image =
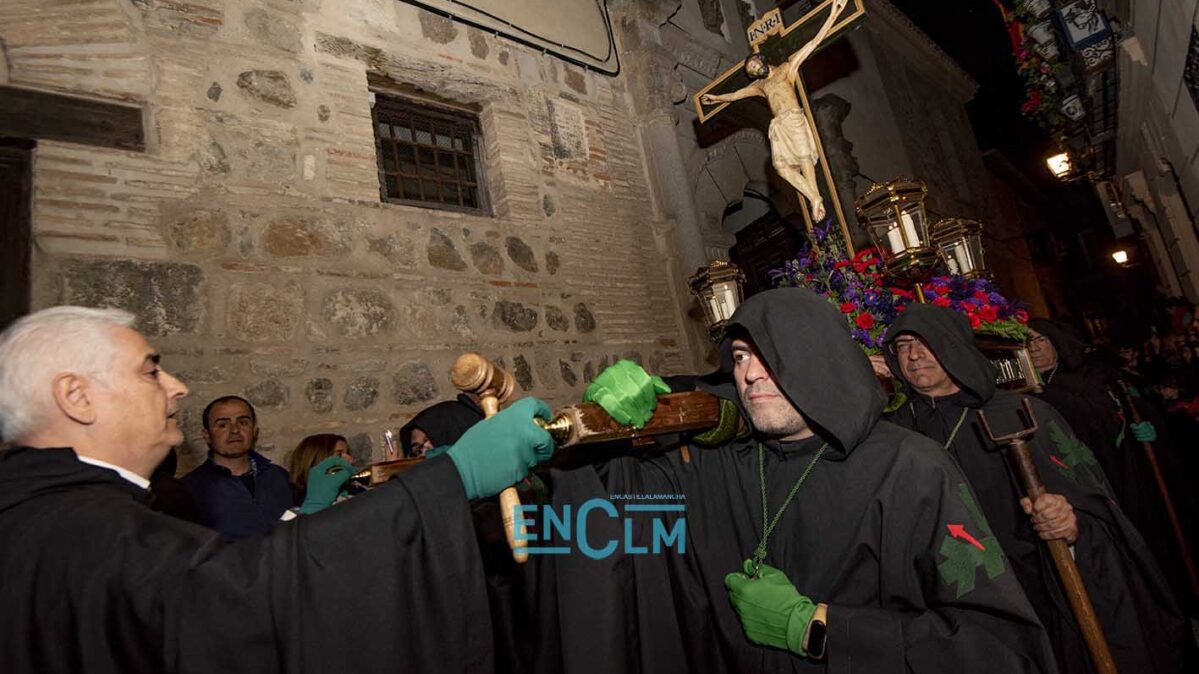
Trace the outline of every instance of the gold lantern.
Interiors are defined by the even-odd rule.
[[[931,239],[951,274],[963,276],[970,279],[975,279],[989,276],[984,261],[984,251],[981,238],[982,226],[978,221],[960,218],[950,218],[939,221],[932,227]]]
[[[920,301],[924,302],[922,284],[937,263],[938,254],[931,244],[924,201],[928,190],[922,181],[897,179],[883,184],[876,184],[854,204],[859,221],[865,224],[872,241],[880,252],[888,276],[906,280],[914,284]]]
[[[717,260],[705,267],[699,268],[689,281],[691,292],[697,297],[706,317],[710,336],[713,341],[718,341],[722,338],[724,329],[732,315],[743,300],[743,285],[746,279],[744,273],[734,264],[728,261]]]

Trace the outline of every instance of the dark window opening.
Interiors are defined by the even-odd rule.
[[[402,99],[377,94],[372,109],[382,200],[429,208],[479,213],[487,213],[487,206],[480,157],[480,137],[478,119],[468,113],[419,105]]]

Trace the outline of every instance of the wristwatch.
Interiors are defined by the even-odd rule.
[[[819,603],[808,626],[804,642],[804,648],[808,657],[814,660],[822,660],[826,654],[827,636],[826,618],[828,608],[827,604]]]

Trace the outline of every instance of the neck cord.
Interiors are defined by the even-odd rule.
[[[829,443],[825,442],[816,453],[801,475],[790,490],[785,500],[768,524],[767,519],[768,508],[764,463],[765,447],[758,442],[759,471],[762,500],[763,533],[759,544],[753,554],[753,572],[752,577],[757,578],[759,570],[766,556],[769,537],[777,525],[785,511],[828,447]]]
[[[969,411],[969,408],[964,408],[960,416],[943,446],[943,449],[948,450],[959,431]],[[914,422],[916,419],[916,415],[913,404],[909,402],[909,408],[912,414]]]

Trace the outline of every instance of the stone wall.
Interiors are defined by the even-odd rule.
[[[380,458],[379,436],[428,404],[454,395],[447,370],[459,352],[478,349],[512,370],[521,390],[558,404],[573,402],[596,372],[620,357],[636,358],[652,371],[670,373],[691,369],[671,224],[652,196],[627,76],[605,77],[395,0],[189,0],[97,0],[46,4],[37,0],[10,0],[0,7],[0,38],[6,42],[11,85],[138,103],[146,110],[148,152],[130,153],[52,142],[39,143],[35,163],[35,306],[69,303],[126,307],[193,391],[185,406],[182,471],[203,459],[199,412],[207,401],[226,392],[245,395],[259,408],[262,449],[277,462],[307,433],[335,432],[347,435],[360,461]],[[491,216],[468,215],[381,203],[370,115],[371,85],[424,95],[479,110]]]

